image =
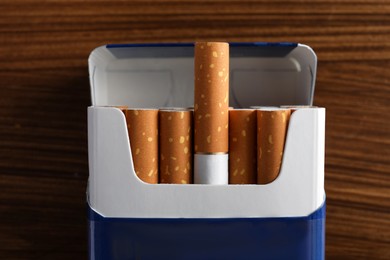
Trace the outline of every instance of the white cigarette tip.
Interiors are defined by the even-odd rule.
[[[228,183],[228,154],[194,154],[194,183],[197,184],[226,185],[229,184]]]

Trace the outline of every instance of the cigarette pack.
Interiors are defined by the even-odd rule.
[[[88,109],[89,178],[87,191],[90,259],[324,259],[325,223],[324,158],[325,108],[301,108],[292,113],[289,122],[280,173],[272,183],[263,185],[150,184],[141,181],[135,174],[125,116],[121,110],[112,106],[126,106],[135,108],[188,107],[194,106],[194,44],[130,44],[126,45],[109,45],[96,48],[89,57],[89,68],[92,104]],[[248,108],[253,106],[312,105],[316,73],[317,58],[312,49],[306,45],[291,43],[230,43],[230,82],[229,105],[236,108]]]

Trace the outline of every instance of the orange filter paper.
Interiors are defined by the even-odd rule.
[[[195,130],[194,135],[195,153],[228,153],[228,129],[229,77],[229,47],[228,43],[214,42],[200,42],[195,44],[195,76],[194,117],[194,124]]]
[[[158,182],[158,109],[127,109],[125,114],[126,118],[130,142],[134,165],[135,171],[137,175],[142,181],[153,184]]]
[[[258,149],[257,154],[258,155],[257,162],[257,180],[258,184],[266,184],[271,182],[277,178],[280,170],[282,160],[285,141],[290,113],[290,109],[272,109],[270,110],[257,110],[257,145]]]
[[[234,109],[229,111],[229,184],[256,184],[257,172],[256,168],[257,162],[257,144],[257,117],[255,109],[240,109],[234,110]]]
[[[177,109],[173,110],[165,110],[161,109],[159,113],[160,147],[160,183],[188,184],[192,182],[193,178],[192,169],[192,128],[193,112],[189,110],[181,110]]]

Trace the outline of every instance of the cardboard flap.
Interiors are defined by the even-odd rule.
[[[183,107],[193,107],[194,79],[194,46],[191,42],[184,44],[145,44],[109,45],[96,48],[89,57],[89,68],[91,88],[92,106],[125,105],[132,107],[162,107],[166,106]],[[313,101],[317,58],[312,49],[306,45],[290,43],[230,43],[230,106],[237,107],[283,105],[311,105]]]

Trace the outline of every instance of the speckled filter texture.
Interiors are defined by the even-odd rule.
[[[257,128],[257,112],[253,109],[231,109],[229,112],[229,184],[256,184],[257,182]]]
[[[229,86],[229,47],[228,43],[216,42],[199,42],[195,44],[195,58],[194,71],[195,75],[194,82],[195,87],[194,104],[194,137],[195,153],[228,153],[228,120]]]
[[[283,152],[290,114],[291,113],[289,109],[277,109],[272,111],[268,110],[257,110],[257,149],[258,147],[257,156],[257,180],[258,184],[267,184],[276,179],[279,173],[283,156]]]
[[[126,118],[134,166],[136,174],[142,181],[153,184],[158,183],[158,109],[127,109],[125,114]]]
[[[179,110],[160,110],[159,115],[159,128],[160,160],[159,165],[160,171],[160,183],[188,184],[193,182],[193,175],[192,170],[193,160],[192,156],[193,152],[193,141],[192,130],[193,112],[189,110]]]

